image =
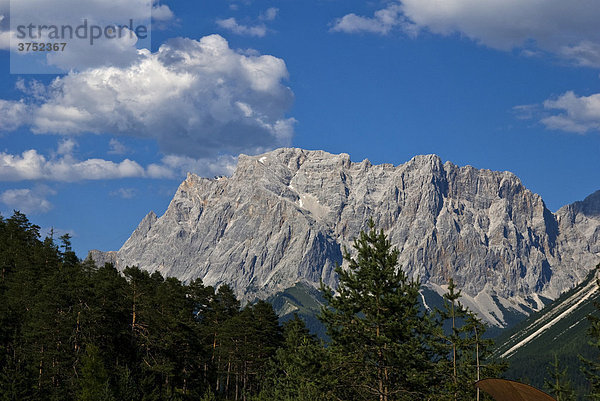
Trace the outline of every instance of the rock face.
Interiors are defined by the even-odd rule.
[[[555,215],[546,208],[540,196],[526,189],[514,174],[457,166],[434,155],[417,156],[403,165],[373,165],[367,160],[353,164],[347,154],[333,155],[325,152],[283,148],[258,156],[240,155],[236,172],[229,178],[207,179],[190,174],[180,186],[164,215],[159,218],[151,211],[116,254],[106,255],[94,251],[93,260],[114,261],[119,269],[131,264],[185,280],[200,278],[209,285],[230,284],[244,300],[262,299],[302,281],[316,287],[320,280],[331,286],[336,286],[335,265],[342,262],[342,248],[350,245],[371,216],[400,251],[400,264],[406,272],[440,294],[451,276],[463,291],[465,303],[479,312],[488,322],[500,326],[507,325],[506,311],[524,314],[542,307],[545,302],[581,281],[600,260],[600,191],[584,200],[562,208]]]
[[[563,207],[556,212],[557,221],[559,225],[560,237],[560,247],[563,251],[565,257],[563,262],[568,266],[594,266],[599,262],[598,257],[600,254],[600,191],[597,191],[585,199]]]

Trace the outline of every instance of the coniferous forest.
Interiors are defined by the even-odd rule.
[[[144,400],[383,400],[475,400],[476,394],[473,385],[477,378],[500,377],[505,365],[489,360],[491,341],[485,337],[485,327],[477,317],[460,304],[460,292],[450,280],[443,309],[428,311],[419,306],[419,283],[408,278],[397,266],[398,253],[383,234],[370,223],[370,229],[354,241],[354,252],[344,251],[349,269],[338,268],[339,284],[337,290],[321,286],[327,303],[319,317],[327,329],[328,342],[313,336],[298,317],[281,324],[269,303],[262,301],[241,305],[231,288],[223,284],[216,289],[197,280],[187,284],[130,266],[119,272],[110,264],[97,268],[92,261],[80,261],[72,250],[70,236],[40,238],[39,228],[17,211],[9,218],[0,218],[0,400]],[[565,387],[557,379],[555,383],[559,392]]]

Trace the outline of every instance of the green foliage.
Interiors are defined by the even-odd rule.
[[[461,292],[456,290],[455,282],[450,278],[447,293],[443,295],[444,301],[444,309],[435,311],[438,322],[436,328],[440,342],[438,346],[440,351],[446,358],[441,359],[437,366],[440,379],[442,384],[437,399],[442,400],[465,401],[475,399],[477,392],[472,385],[478,380],[491,377],[499,377],[506,366],[495,363],[490,358],[493,341],[485,338],[486,327],[476,315],[460,303]]]
[[[306,328],[304,321],[296,315],[284,324],[284,344],[278,349],[267,373],[266,380],[263,390],[259,395],[258,400],[320,401],[333,400],[330,390],[335,379],[329,373],[330,362],[328,358],[328,354],[322,343]]]
[[[29,222],[25,216],[17,212],[9,219],[0,218],[0,401],[17,400],[124,400],[131,401],[254,400],[321,401],[344,400],[464,400],[473,398],[472,384],[477,376],[477,359],[479,355],[481,377],[498,375],[499,370],[488,361],[489,342],[484,337],[485,326],[459,303],[460,293],[451,281],[444,309],[433,315],[419,306],[419,282],[409,279],[397,265],[398,254],[384,234],[373,227],[354,241],[354,254],[344,251],[348,269],[337,268],[340,284],[336,292],[323,286],[325,302],[321,317],[332,341],[327,345],[310,333],[303,320],[296,316],[281,326],[271,304],[261,301],[241,306],[232,289],[225,284],[216,289],[197,280],[187,284],[132,266],[119,272],[111,264],[98,268],[91,261],[80,261],[72,251],[70,237],[39,239],[39,228]],[[285,294],[285,301],[307,306],[306,290],[298,287]],[[304,314],[318,305],[312,304],[299,311]]]
[[[17,212],[9,219],[0,219],[0,400],[68,400],[197,400],[204,396],[222,398],[233,394],[235,398],[259,393],[262,381],[270,362],[283,340],[277,317],[269,305],[262,302],[242,308],[229,287],[223,285],[217,291],[198,280],[186,285],[173,278],[164,279],[159,273],[151,274],[136,267],[126,267],[121,275],[111,264],[97,269],[92,261],[80,262],[72,250],[69,236],[62,236],[57,245],[52,237],[40,240],[38,227],[30,223],[23,214]],[[223,384],[228,381],[237,385],[234,392]]]
[[[369,233],[361,232],[360,237],[354,241],[355,258],[345,249],[344,258],[348,263],[348,269],[336,268],[340,283],[335,294],[329,287],[321,286],[329,305],[323,308],[321,317],[332,341],[331,346],[333,373],[339,378],[335,391],[337,398],[346,399],[412,400],[426,398],[435,385],[435,355],[431,346],[433,331],[432,321],[419,309],[419,283],[409,279],[397,265],[399,251],[393,248],[382,231],[377,232],[371,219]]]
[[[558,356],[554,353],[554,361],[548,366],[547,373],[547,377],[544,382],[544,387],[548,392],[551,395],[558,401],[575,401],[576,399],[575,392],[567,375],[568,368],[562,368],[559,361]]]
[[[85,354],[82,358],[82,364],[80,378],[81,391],[77,401],[109,401],[114,400],[109,384],[109,377],[100,354],[98,347],[91,345],[87,345]]]
[[[299,282],[293,286],[268,298],[267,301],[272,304],[275,311],[280,317],[280,321],[284,322],[291,319],[296,315],[305,322],[307,329],[321,338],[326,339],[325,327],[318,317],[325,301],[321,292],[317,289],[303,282]]]
[[[597,360],[599,354],[598,348],[589,344],[590,340],[588,333],[588,316],[600,316],[600,312],[594,305],[600,298],[600,291],[583,300],[579,294],[582,290],[595,282],[595,273],[593,270],[578,286],[563,294],[556,300],[537,312],[533,313],[525,320],[515,327],[505,331],[499,336],[495,340],[498,345],[494,351],[495,356],[500,356],[518,343],[532,334],[575,303],[578,303],[577,308],[568,313],[566,318],[559,320],[541,334],[534,337],[532,341],[520,347],[508,357],[509,367],[505,374],[507,378],[526,382],[541,389],[548,377],[546,368],[552,364],[556,355],[561,366],[567,368],[567,379],[571,382],[579,400],[587,399],[589,391],[589,382],[586,376],[580,369],[586,365],[580,358],[592,361]]]
[[[581,359],[583,365],[582,370],[589,382],[590,388],[589,398],[595,400],[600,400],[600,359],[597,355],[593,358],[587,358],[582,356]],[[588,331],[589,341],[589,345],[596,351],[600,350],[600,317],[591,314],[588,316],[589,326]],[[595,302],[594,305],[597,310],[600,309],[600,302]],[[596,267],[596,278],[600,268],[600,263]],[[600,279],[595,280],[600,288]]]

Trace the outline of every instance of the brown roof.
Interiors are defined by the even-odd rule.
[[[497,401],[556,401],[553,397],[531,386],[514,381],[502,379],[484,379],[475,383],[475,386],[489,394]]]

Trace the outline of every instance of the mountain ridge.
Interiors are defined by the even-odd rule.
[[[89,255],[97,262],[113,261],[119,268],[134,264],[185,280],[200,278],[208,285],[228,283],[244,301],[268,297],[302,282],[316,287],[320,281],[336,286],[335,265],[342,262],[342,251],[365,227],[370,216],[400,251],[400,264],[407,273],[439,293],[451,276],[476,309],[490,323],[502,327],[507,324],[500,315],[509,310],[526,315],[580,282],[600,259],[600,217],[596,214],[597,196],[562,208],[555,214],[547,209],[541,197],[527,189],[514,173],[458,166],[435,155],[419,155],[400,165],[385,164],[373,165],[367,160],[352,162],[349,155],[290,148],[282,148],[257,156],[240,155],[237,168],[231,177],[208,179],[189,174],[179,187],[165,214],[159,218],[151,211],[117,253],[110,254],[93,251]],[[483,308],[477,305],[477,297],[488,300]]]
[[[598,350],[588,332],[590,325],[589,316],[600,317],[598,306],[600,295],[598,284],[598,276],[600,264],[584,280],[575,287],[565,292],[558,298],[512,327],[503,331],[495,339],[495,344],[491,358],[501,358],[509,363],[509,367],[505,374],[508,379],[525,380],[537,387],[541,388],[547,378],[547,370],[539,367],[546,367],[558,360],[562,369],[566,369],[566,376],[572,383],[579,394],[577,400],[586,398],[582,395],[589,393],[589,383],[581,370],[582,364],[580,356],[589,360],[598,359]]]

